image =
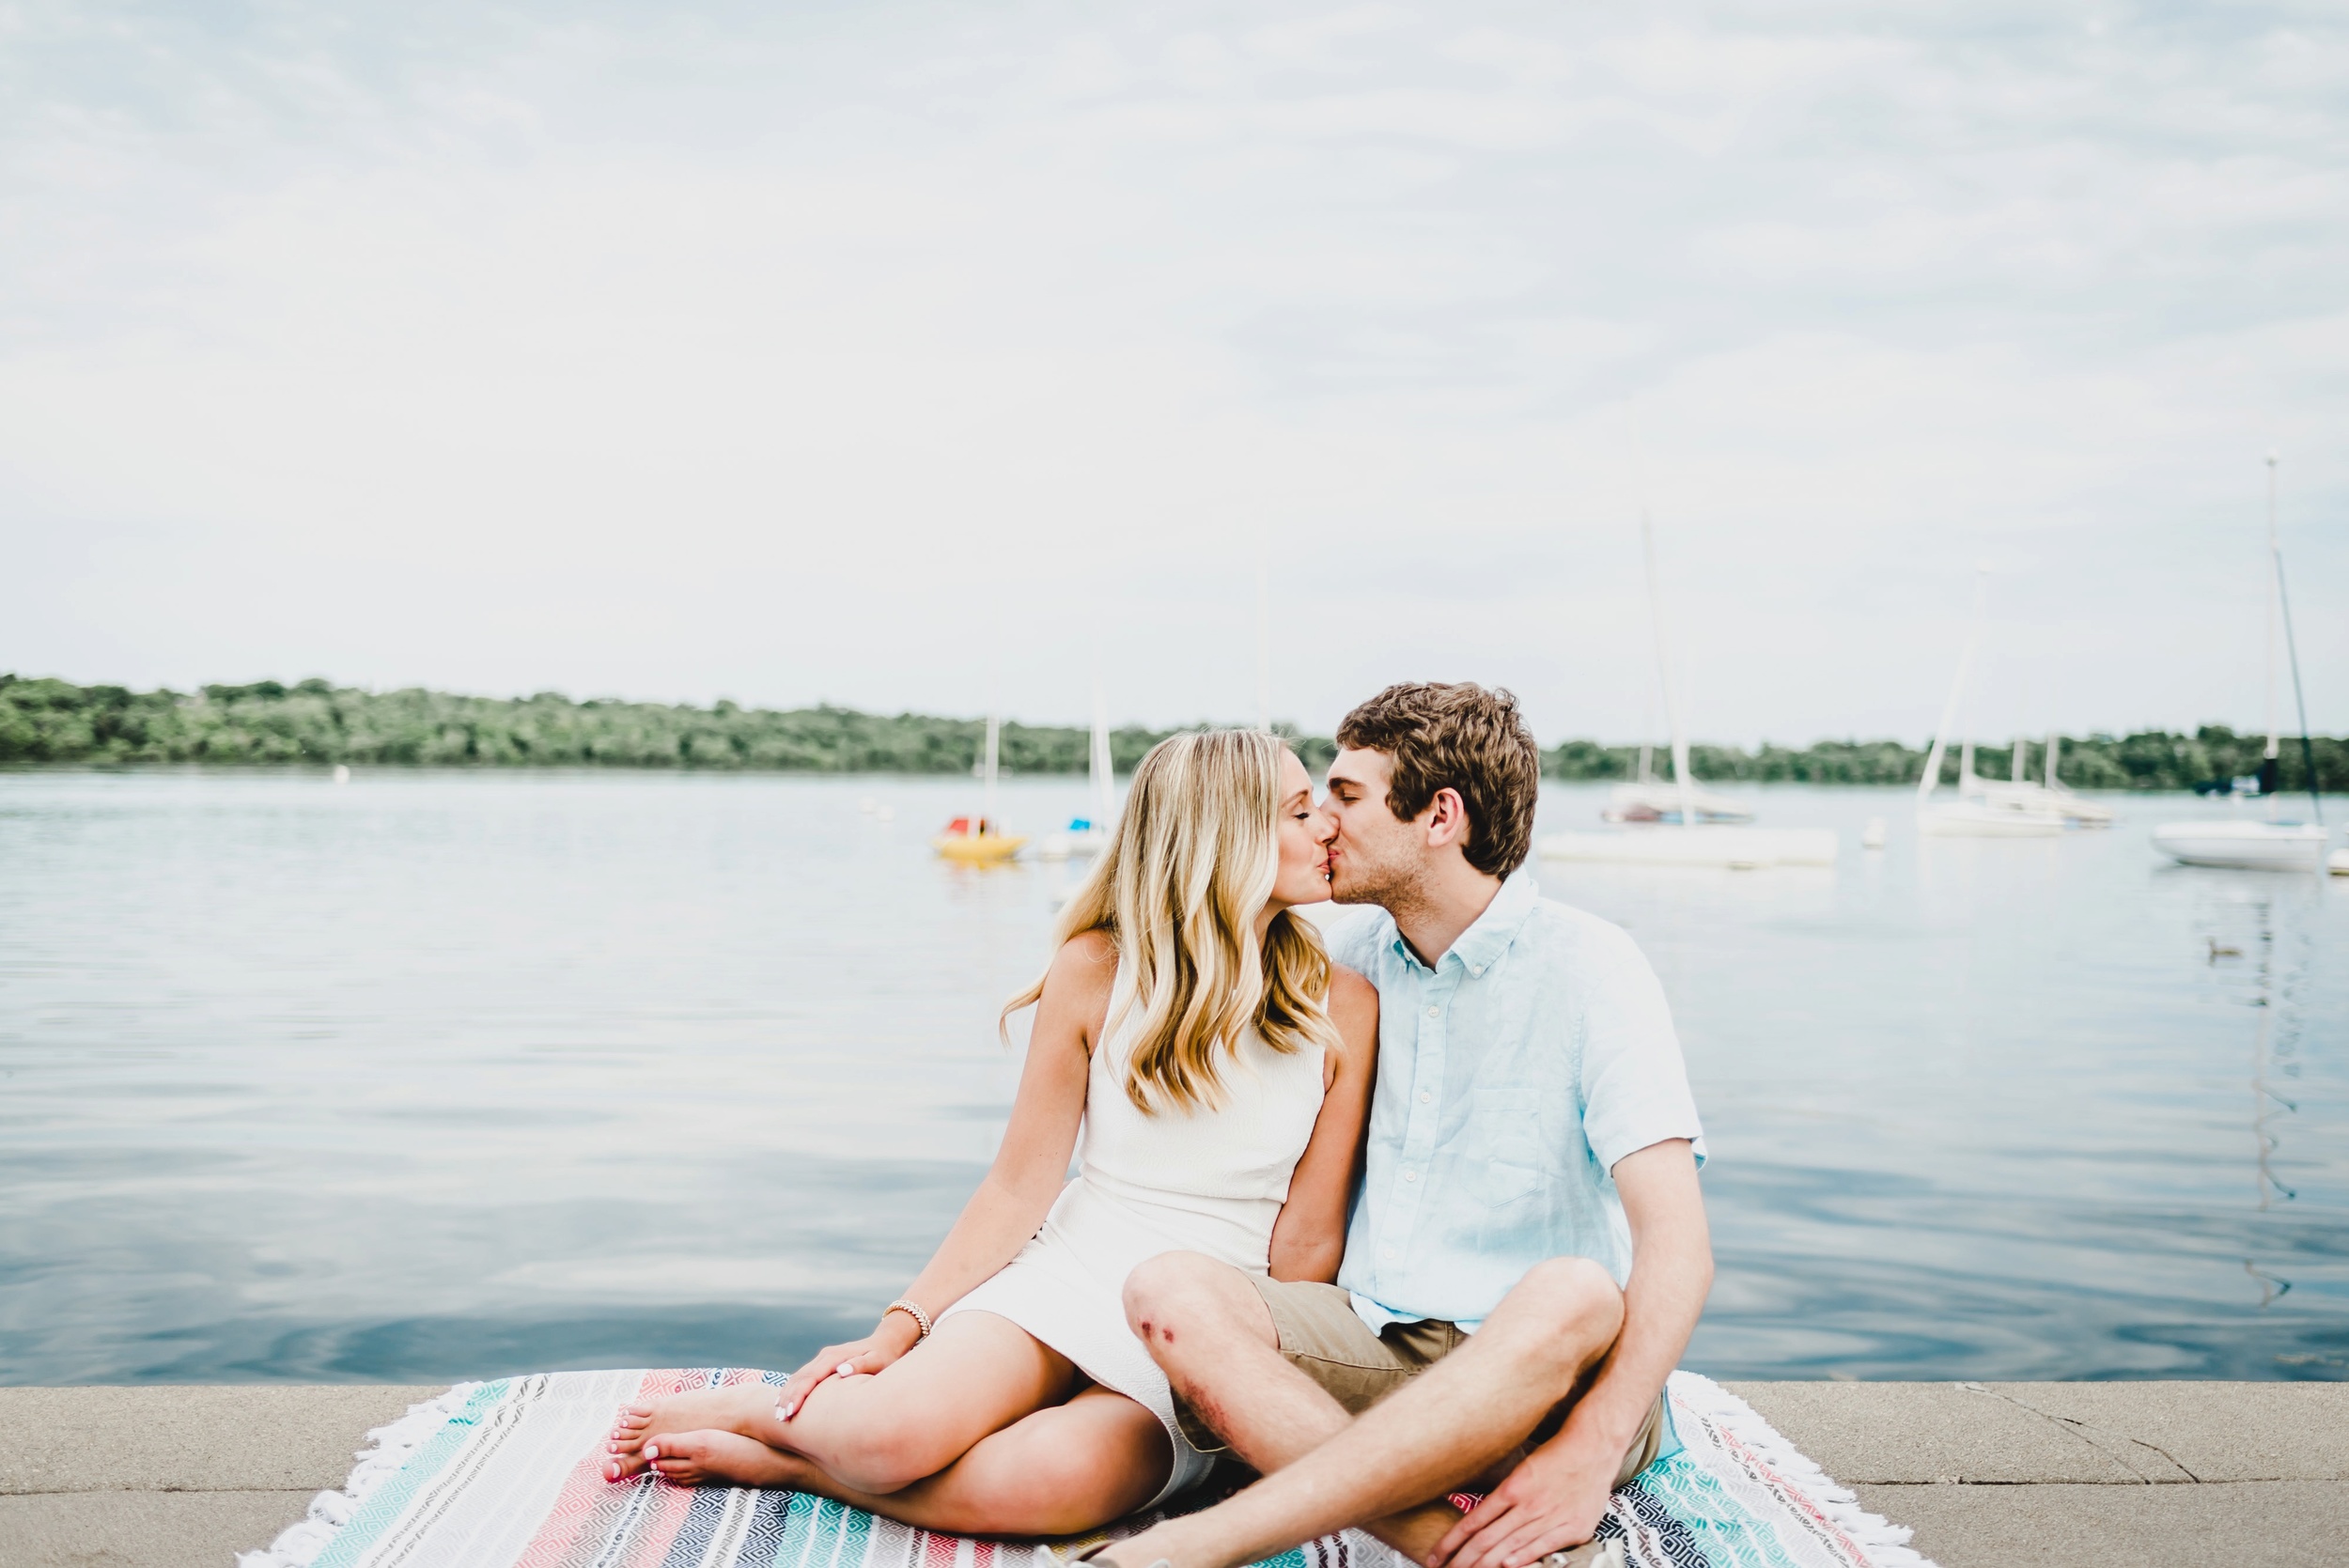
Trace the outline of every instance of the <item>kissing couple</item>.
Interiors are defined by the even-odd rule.
[[[1159,1504],[1174,1515],[1091,1554],[1114,1568],[1230,1568],[1358,1525],[1430,1568],[1517,1568],[1593,1538],[1612,1490],[1675,1446],[1661,1392],[1700,1316],[1713,1267],[1697,1172],[1703,1142],[1666,1001],[1649,964],[1618,926],[1545,898],[1524,876],[1539,784],[1539,752],[1510,694],[1467,683],[1393,685],[1346,716],[1321,802],[1299,759],[1262,731],[1190,732],[1162,741],[1141,763],[1109,844],[1059,917],[1045,975],[1004,1010],[1036,1009],[1014,1109],[994,1163],[930,1262],[863,1341],[828,1347],[786,1381],[685,1391],[621,1413],[605,1474],[799,1489],[941,1533],[1076,1535]],[[1197,1513],[1173,1502],[1229,1452],[1262,1479]],[[1301,906],[1366,905],[1323,939]]]

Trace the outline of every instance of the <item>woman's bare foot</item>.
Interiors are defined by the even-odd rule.
[[[645,1445],[644,1457],[665,1481],[683,1485],[713,1483],[805,1491],[817,1473],[815,1466],[798,1456],[785,1454],[754,1439],[728,1431],[706,1430],[667,1435]]]
[[[613,1457],[605,1464],[606,1480],[620,1481],[639,1473],[646,1467],[642,1450],[648,1439],[669,1434],[725,1432],[748,1436],[754,1423],[771,1421],[777,1389],[760,1382],[679,1392],[623,1409],[616,1421],[606,1449]]]

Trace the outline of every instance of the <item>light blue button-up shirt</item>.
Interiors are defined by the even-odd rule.
[[[1690,1139],[1702,1163],[1704,1144],[1668,1006],[1653,970],[1626,933],[1595,916],[1541,897],[1530,875],[1513,877],[1432,970],[1416,958],[1383,908],[1358,913],[1331,933],[1331,955],[1373,980],[1380,996],[1379,1050],[1363,1185],[1356,1199],[1338,1281],[1374,1332],[1395,1321],[1446,1319],[1472,1330],[1531,1266],[1556,1256],[1590,1257],[1624,1283],[1632,1266],[1630,1232],[1610,1170],[1625,1156],[1668,1139]]]

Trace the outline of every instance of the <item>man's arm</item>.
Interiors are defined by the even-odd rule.
[[[1691,1145],[1687,1140],[1670,1140],[1626,1156],[1611,1169],[1633,1237],[1633,1265],[1625,1292],[1625,1326],[1593,1386],[1574,1406],[1558,1435],[1534,1452],[1437,1545],[1428,1568],[1515,1568],[1593,1538],[1626,1452],[1685,1349],[1702,1312],[1714,1272],[1709,1235]]]

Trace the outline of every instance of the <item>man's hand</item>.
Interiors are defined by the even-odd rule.
[[[1621,1451],[1600,1453],[1570,1428],[1533,1452],[1439,1542],[1428,1560],[1428,1568],[1522,1568],[1549,1553],[1591,1540],[1607,1507],[1612,1484],[1624,1459]]]

